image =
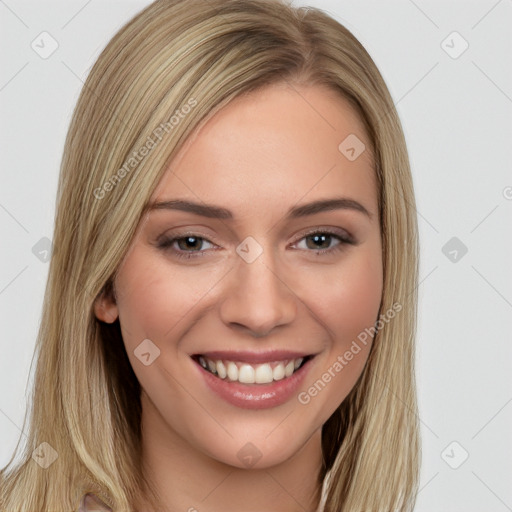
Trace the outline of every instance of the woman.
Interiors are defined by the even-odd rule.
[[[87,510],[142,511],[207,510],[412,511],[418,482],[419,448],[414,371],[414,344],[418,250],[413,188],[402,130],[391,97],[372,59],[351,33],[320,10],[292,7],[278,0],[157,0],[133,19],[111,40],[91,71],[74,112],[61,169],[52,258],[37,351],[38,358],[28,445],[22,463],[2,472],[1,510]]]

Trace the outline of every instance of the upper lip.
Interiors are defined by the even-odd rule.
[[[269,350],[260,352],[248,351],[212,351],[197,353],[195,356],[201,355],[212,360],[225,360],[252,363],[261,363],[277,361],[282,361],[308,357],[315,354],[295,351],[279,350]]]

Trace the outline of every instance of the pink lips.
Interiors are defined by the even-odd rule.
[[[288,401],[291,397],[296,396],[299,388],[310,368],[313,357],[309,357],[302,366],[289,377],[266,384],[246,384],[224,380],[206,370],[193,358],[199,373],[205,381],[210,390],[232,405],[246,409],[263,409],[275,407]],[[243,362],[251,364],[296,359],[301,357],[305,358],[312,355],[299,352],[283,351],[269,351],[260,353],[241,351],[214,351],[201,354],[213,360],[227,360]]]

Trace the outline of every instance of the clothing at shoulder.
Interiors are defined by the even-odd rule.
[[[79,507],[78,512],[112,512],[112,509],[110,508],[101,500],[94,494],[89,493],[84,495],[80,503]]]

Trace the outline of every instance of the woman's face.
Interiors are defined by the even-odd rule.
[[[357,114],[342,97],[321,86],[290,86],[274,85],[235,100],[212,117],[174,160],[150,200],[153,206],[145,217],[115,279],[116,302],[105,298],[95,305],[98,318],[110,322],[119,316],[126,351],[142,388],[143,421],[146,434],[160,440],[162,453],[172,452],[172,444],[178,442],[196,452],[236,467],[269,467],[291,458],[317,433],[354,386],[366,362],[372,341],[358,342],[358,336],[376,323],[382,292],[382,260],[376,184],[368,137]]]

